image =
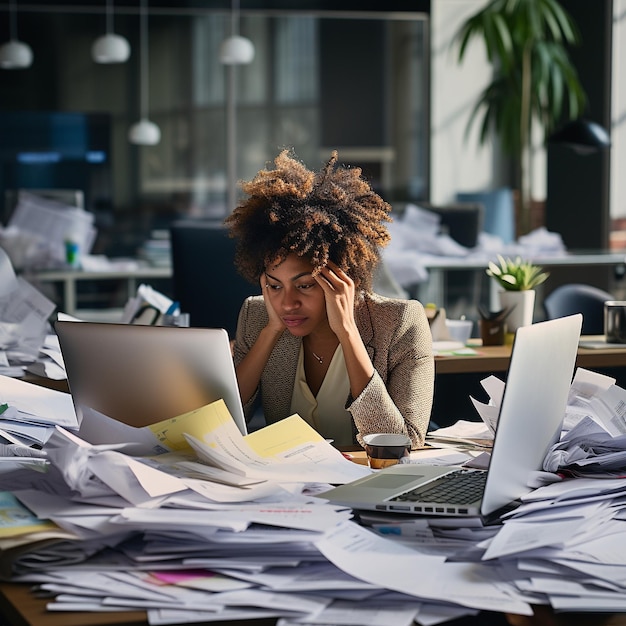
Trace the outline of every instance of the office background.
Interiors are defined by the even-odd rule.
[[[178,217],[222,217],[226,215],[226,69],[219,61],[219,45],[230,33],[229,3],[149,3],[149,117],[161,128],[162,138],[158,146],[132,146],[127,139],[128,128],[139,118],[139,26],[137,8],[114,2],[114,30],[129,40],[132,50],[128,63],[102,66],[91,61],[90,45],[105,30],[104,2],[78,3],[29,11],[28,2],[19,2],[17,16],[19,38],[31,44],[35,62],[29,69],[0,72],[2,132],[12,145],[5,145],[0,182],[3,191],[17,185],[42,187],[86,185],[87,209],[98,212],[100,229],[105,232],[112,220],[116,253],[125,253],[150,231]],[[336,147],[345,162],[362,165],[375,185],[385,192],[424,198],[428,197],[428,12],[414,10],[420,3],[404,3],[414,9],[393,17],[387,12],[398,8],[387,4],[386,11],[344,12],[336,2],[332,11],[297,9],[245,9],[241,10],[240,31],[253,42],[257,53],[251,65],[237,67],[237,178],[250,178],[284,147],[293,147],[299,157],[313,168],[324,161]],[[96,162],[85,162],[85,153],[102,155]],[[49,159],[33,156],[37,150],[49,153]],[[31,153],[15,165],[14,155]]]
[[[230,2],[153,0],[149,2],[149,117],[161,128],[162,138],[157,146],[134,146],[127,141],[128,130],[140,117],[140,82],[139,1],[113,1],[114,31],[129,39],[132,51],[126,64],[100,65],[91,60],[90,44],[105,31],[105,0],[71,0],[64,3],[15,1],[18,37],[33,48],[34,64],[24,70],[0,70],[0,191],[24,187],[84,186],[87,208],[97,213],[100,236],[96,251],[131,255],[154,228],[163,228],[178,217],[222,217],[227,213],[226,68],[219,63],[219,46],[230,30]],[[360,166],[388,200],[429,200],[440,205],[452,201],[457,192],[496,188],[510,183],[510,168],[494,144],[479,149],[475,136],[465,137],[466,123],[477,94],[489,75],[489,67],[478,50],[460,67],[450,43],[457,27],[484,0],[423,0],[386,2],[305,2],[241,1],[240,32],[254,42],[256,53],[253,63],[236,68],[237,100],[236,178],[249,178],[282,148],[290,145],[309,166],[316,167],[337,147],[343,161]],[[545,202],[545,222],[550,229],[562,233],[568,248],[607,249],[617,219],[626,214],[619,172],[625,121],[619,53],[626,8],[623,0],[563,0],[582,32],[582,46],[571,51],[590,99],[587,116],[611,131],[611,151],[583,157],[551,150],[539,159],[536,198]],[[8,39],[8,19],[0,29],[2,40]],[[0,9],[7,15],[10,3],[2,3]]]

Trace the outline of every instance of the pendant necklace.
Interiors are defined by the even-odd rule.
[[[313,356],[319,363],[319,364],[323,364],[323,357],[318,356],[312,349],[311,352]]]

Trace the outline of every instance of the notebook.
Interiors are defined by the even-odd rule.
[[[199,408],[222,398],[240,431],[245,435],[247,430],[227,333],[224,329],[157,326],[69,321],[55,321],[55,326],[66,370],[69,387],[80,424],[88,408],[132,427],[143,427]]]
[[[360,509],[403,514],[441,516],[479,516],[488,521],[516,503],[520,497],[531,491],[528,478],[541,469],[546,452],[559,438],[574,370],[583,315],[577,314],[518,328],[516,332],[488,470],[416,464],[398,464],[361,479],[335,488],[318,496],[333,503]],[[457,482],[478,481],[477,493],[467,498],[470,488],[463,484],[457,497],[435,497],[426,492],[441,483],[453,491]]]

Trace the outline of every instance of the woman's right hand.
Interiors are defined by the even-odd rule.
[[[268,284],[266,275],[262,273],[260,280],[261,291],[263,295],[265,305],[269,319],[267,327],[276,332],[282,333],[286,327],[282,320],[274,308],[268,293]]]
[[[270,297],[267,293],[267,277],[263,274],[260,279],[260,286],[269,320],[266,326],[262,329],[254,343],[236,367],[236,371],[241,398],[244,405],[249,402],[256,392],[261,380],[262,374],[273,349],[286,327],[272,305]]]

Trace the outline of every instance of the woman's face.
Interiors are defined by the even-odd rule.
[[[308,260],[291,253],[285,260],[275,265],[271,264],[266,267],[265,276],[267,286],[265,290],[266,297],[276,313],[293,335],[303,337],[320,328],[328,325],[324,291],[312,276],[313,266]]]

